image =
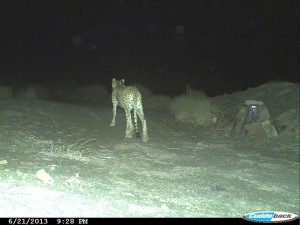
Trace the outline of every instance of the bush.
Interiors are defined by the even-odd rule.
[[[192,90],[188,85],[185,94],[177,97],[170,102],[169,108],[174,114],[176,119],[181,121],[185,123],[196,125],[207,125],[205,126],[214,125],[217,121],[216,115],[213,111],[217,111],[216,107],[214,106],[204,92],[197,90]]]

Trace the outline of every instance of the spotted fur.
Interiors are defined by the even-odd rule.
[[[126,128],[126,133],[125,138],[132,138],[135,129],[136,137],[139,141],[140,137],[138,129],[137,114],[140,119],[142,123],[143,128],[142,141],[146,143],[149,139],[147,133],[147,128],[146,121],[144,117],[143,107],[142,102],[142,97],[139,91],[136,87],[132,86],[125,86],[125,80],[123,79],[119,81],[114,78],[112,80],[112,94],[113,114],[113,118],[110,126],[115,126],[116,109],[118,105],[119,106],[125,109],[127,123]],[[133,109],[134,123],[134,128],[133,126],[131,116],[131,112]]]

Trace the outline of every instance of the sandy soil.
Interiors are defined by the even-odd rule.
[[[119,107],[115,127],[109,127],[113,113],[110,105],[80,105],[37,100],[0,99],[0,217],[159,217],[239,217],[250,212],[272,210],[288,212],[299,214],[299,84],[281,83],[270,83],[256,88],[252,88],[245,91],[217,97],[211,99],[228,115],[234,117],[239,107],[246,99],[263,100],[269,109],[271,115],[276,119],[281,130],[279,138],[260,139],[243,135],[239,138],[229,137],[232,121],[223,127],[208,128],[188,126],[176,121],[171,113],[166,110],[154,110],[144,109],[148,124],[149,143],[139,143],[135,139],[125,140],[125,113]],[[43,169],[54,179],[52,183],[42,182],[36,178],[36,171]]]

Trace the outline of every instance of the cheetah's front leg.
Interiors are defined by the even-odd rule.
[[[116,113],[117,103],[113,103],[113,118],[110,124],[111,127],[115,126],[115,121]]]

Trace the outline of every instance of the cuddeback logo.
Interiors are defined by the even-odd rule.
[[[299,217],[295,214],[286,212],[272,211],[263,211],[261,212],[255,212],[246,214],[242,217],[246,220],[254,222],[275,223],[278,222],[286,222],[298,219]]]

